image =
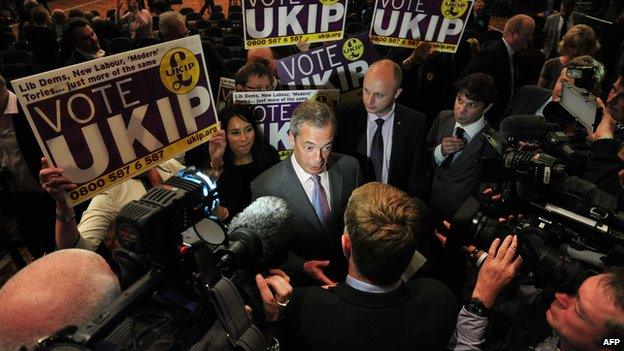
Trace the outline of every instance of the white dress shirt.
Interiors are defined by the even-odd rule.
[[[312,175],[304,171],[302,167],[298,163],[294,155],[292,155],[291,160],[292,164],[299,181],[302,185],[307,196],[310,202],[313,203],[313,199],[312,201],[314,183],[311,177]],[[331,199],[329,178],[328,173],[326,168],[325,171],[319,174],[322,186],[325,192],[330,210],[331,210]]]
[[[367,156],[370,156],[371,147],[373,138],[378,126],[375,121],[380,117],[385,121],[382,127],[383,149],[382,177],[381,181],[384,183],[388,182],[389,165],[390,161],[392,146],[393,127],[395,111],[395,103],[389,113],[384,116],[379,116],[368,112],[367,125]]]
[[[464,137],[467,143],[470,143],[474,136],[485,127],[485,120],[482,115],[478,120],[468,125],[464,126],[461,125],[456,121],[453,128],[453,135],[456,135],[456,130],[461,127],[464,131]],[[438,144],[434,151],[434,160],[438,166],[443,162],[448,155],[446,157],[442,155],[441,144]],[[461,153],[463,148],[458,151],[454,153],[454,158],[458,157]]]

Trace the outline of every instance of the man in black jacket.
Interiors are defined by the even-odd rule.
[[[363,172],[365,182],[374,180],[392,185],[406,192],[413,197],[426,198],[427,190],[426,174],[428,167],[426,152],[426,118],[423,114],[395,102],[401,93],[402,72],[399,66],[390,60],[380,60],[371,65],[365,76],[363,84],[363,101],[352,110],[339,116],[339,127],[335,142],[335,150],[356,157]]]
[[[511,17],[506,23],[504,29],[502,38],[485,46],[478,57],[472,60],[460,75],[465,76],[478,72],[490,74],[494,79],[497,85],[497,96],[493,106],[486,116],[489,122],[496,128],[508,103],[515,93],[518,87],[518,67],[513,55],[526,49],[529,42],[531,42],[533,33],[535,28],[535,22],[531,17],[522,14]]]
[[[455,320],[456,302],[449,290],[439,282],[431,279],[418,278],[405,282],[400,279],[416,249],[417,236],[422,234],[420,215],[413,200],[404,193],[390,185],[373,182],[354,190],[349,200],[345,214],[345,229],[341,240],[342,250],[348,261],[348,275],[345,282],[329,287],[312,287],[296,289],[282,325],[287,329],[283,339],[283,350],[444,350],[453,328]]]

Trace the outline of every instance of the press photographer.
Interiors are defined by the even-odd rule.
[[[228,232],[223,231],[212,214],[218,203],[217,190],[214,183],[204,175],[188,168],[161,185],[152,189],[140,200],[131,202],[122,209],[117,220],[117,235],[124,249],[116,252],[116,261],[120,267],[122,284],[126,285],[138,278],[123,294],[103,309],[94,309],[82,319],[77,319],[68,312],[66,323],[78,326],[63,329],[40,342],[40,349],[55,349],[69,345],[82,349],[99,349],[106,347],[173,350],[188,349],[205,335],[195,349],[210,349],[248,345],[250,350],[263,350],[272,339],[264,322],[277,320],[292,291],[288,278],[282,271],[268,269],[280,264],[279,258],[285,255],[284,247],[290,239],[289,230],[294,220],[285,202],[276,197],[263,197],[258,199],[232,220]],[[37,332],[36,339],[17,341],[30,344],[35,340],[50,334],[65,322]],[[244,304],[250,305],[256,319],[252,320]],[[80,284],[68,279],[69,289]]]
[[[516,316],[507,316],[515,319],[508,328],[508,333],[500,340],[493,341],[487,336],[488,322],[497,320],[494,315],[498,294],[512,282],[522,266],[522,259],[518,254],[518,236],[508,236],[503,240],[496,238],[489,249],[484,263],[479,272],[476,284],[469,302],[462,307],[458,319],[456,329],[449,345],[452,350],[479,350],[483,349],[518,350],[525,350],[530,347],[537,351],[554,350],[568,351],[573,350],[613,350],[606,341],[610,339],[624,339],[624,267],[612,268],[601,274],[588,278],[581,284],[576,292],[572,294],[557,292],[552,302],[538,298],[532,303],[516,301],[523,313]]]
[[[532,346],[534,350],[602,350],[604,340],[624,337],[624,268],[605,267],[609,265],[621,266],[622,262],[610,262],[607,255],[591,255],[596,252],[581,250],[585,237],[563,225],[537,215],[527,216],[512,226],[487,216],[478,201],[471,198],[460,209],[453,220],[452,228],[446,241],[447,245],[456,246],[458,239],[465,246],[479,271],[476,283],[470,299],[461,310],[454,335],[449,345],[452,350],[525,350]],[[611,246],[616,247],[622,244],[612,237]],[[490,247],[487,252],[477,249]]]

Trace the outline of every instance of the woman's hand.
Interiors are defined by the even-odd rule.
[[[226,146],[225,130],[219,130],[210,136],[209,143],[209,152],[211,163],[216,167],[220,167],[222,164],[222,159]]]

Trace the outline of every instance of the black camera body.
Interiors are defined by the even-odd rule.
[[[159,186],[149,190],[140,200],[133,201],[122,208],[117,219],[117,236],[122,249],[115,252],[122,287],[128,287],[111,305],[85,325],[64,328],[41,342],[39,350],[149,350],[155,342],[164,350],[187,350],[201,338],[217,321],[232,318],[232,312],[240,312],[237,327],[241,328],[240,321],[247,323],[247,328],[256,328],[244,309],[241,294],[250,298],[244,304],[251,305],[257,318],[262,317],[262,303],[255,285],[249,282],[261,267],[260,262],[268,252],[258,233],[241,225],[231,233],[212,215],[219,202],[216,183],[200,172],[191,168],[182,171]],[[214,295],[219,292],[230,297],[228,302],[217,301]],[[258,223],[262,219],[250,218]],[[240,300],[231,299],[235,294]]]

